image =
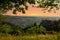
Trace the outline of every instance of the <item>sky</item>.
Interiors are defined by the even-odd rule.
[[[14,13],[10,10],[8,12],[7,11],[5,15],[14,16],[60,16],[60,10],[58,10],[55,14],[52,10],[52,12],[46,12],[46,10],[44,14],[44,10],[43,10],[40,8],[33,7],[29,7],[28,10],[27,9],[25,14],[21,13],[23,12],[18,12],[17,10],[16,14],[12,14]]]

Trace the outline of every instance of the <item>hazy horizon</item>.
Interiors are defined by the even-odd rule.
[[[18,14],[13,14],[11,10],[7,12],[5,12],[7,13],[3,15],[15,16],[58,16],[59,18],[60,14],[60,10],[56,11],[56,12],[55,14],[52,10],[52,12],[48,12],[44,13],[44,9],[43,11],[41,8],[29,7],[29,8],[24,15],[22,12],[15,12]]]

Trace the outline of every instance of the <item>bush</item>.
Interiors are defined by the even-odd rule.
[[[9,34],[9,32],[13,31],[12,30],[11,26],[6,24],[2,25],[0,28],[0,32],[4,33]]]
[[[45,34],[46,34],[46,28],[42,26],[41,26],[37,29],[38,33]]]
[[[26,34],[36,34],[37,33],[36,26],[29,28],[26,30]]]

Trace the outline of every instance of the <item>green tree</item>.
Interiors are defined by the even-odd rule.
[[[26,33],[29,34],[46,34],[46,30],[47,31],[45,27],[41,26],[40,27],[38,26],[33,26],[33,27],[26,29]]]
[[[0,15],[0,27],[3,25],[7,18],[7,16]]]
[[[39,29],[38,27],[38,31],[41,33],[45,34],[46,32],[46,28],[42,26],[41,25]]]
[[[12,30],[12,29],[10,25],[6,24],[5,24],[1,26],[0,27],[0,32],[8,34],[13,31]]]
[[[26,30],[26,34],[36,34],[36,26],[29,28]]]

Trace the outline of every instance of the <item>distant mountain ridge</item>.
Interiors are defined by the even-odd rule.
[[[15,25],[21,26],[23,28],[28,27],[26,26],[36,23],[40,24],[39,23],[43,20],[57,20],[55,21],[60,20],[60,17],[54,17],[42,16],[36,16],[38,17],[34,16],[10,16],[8,20],[6,21],[8,22]]]

